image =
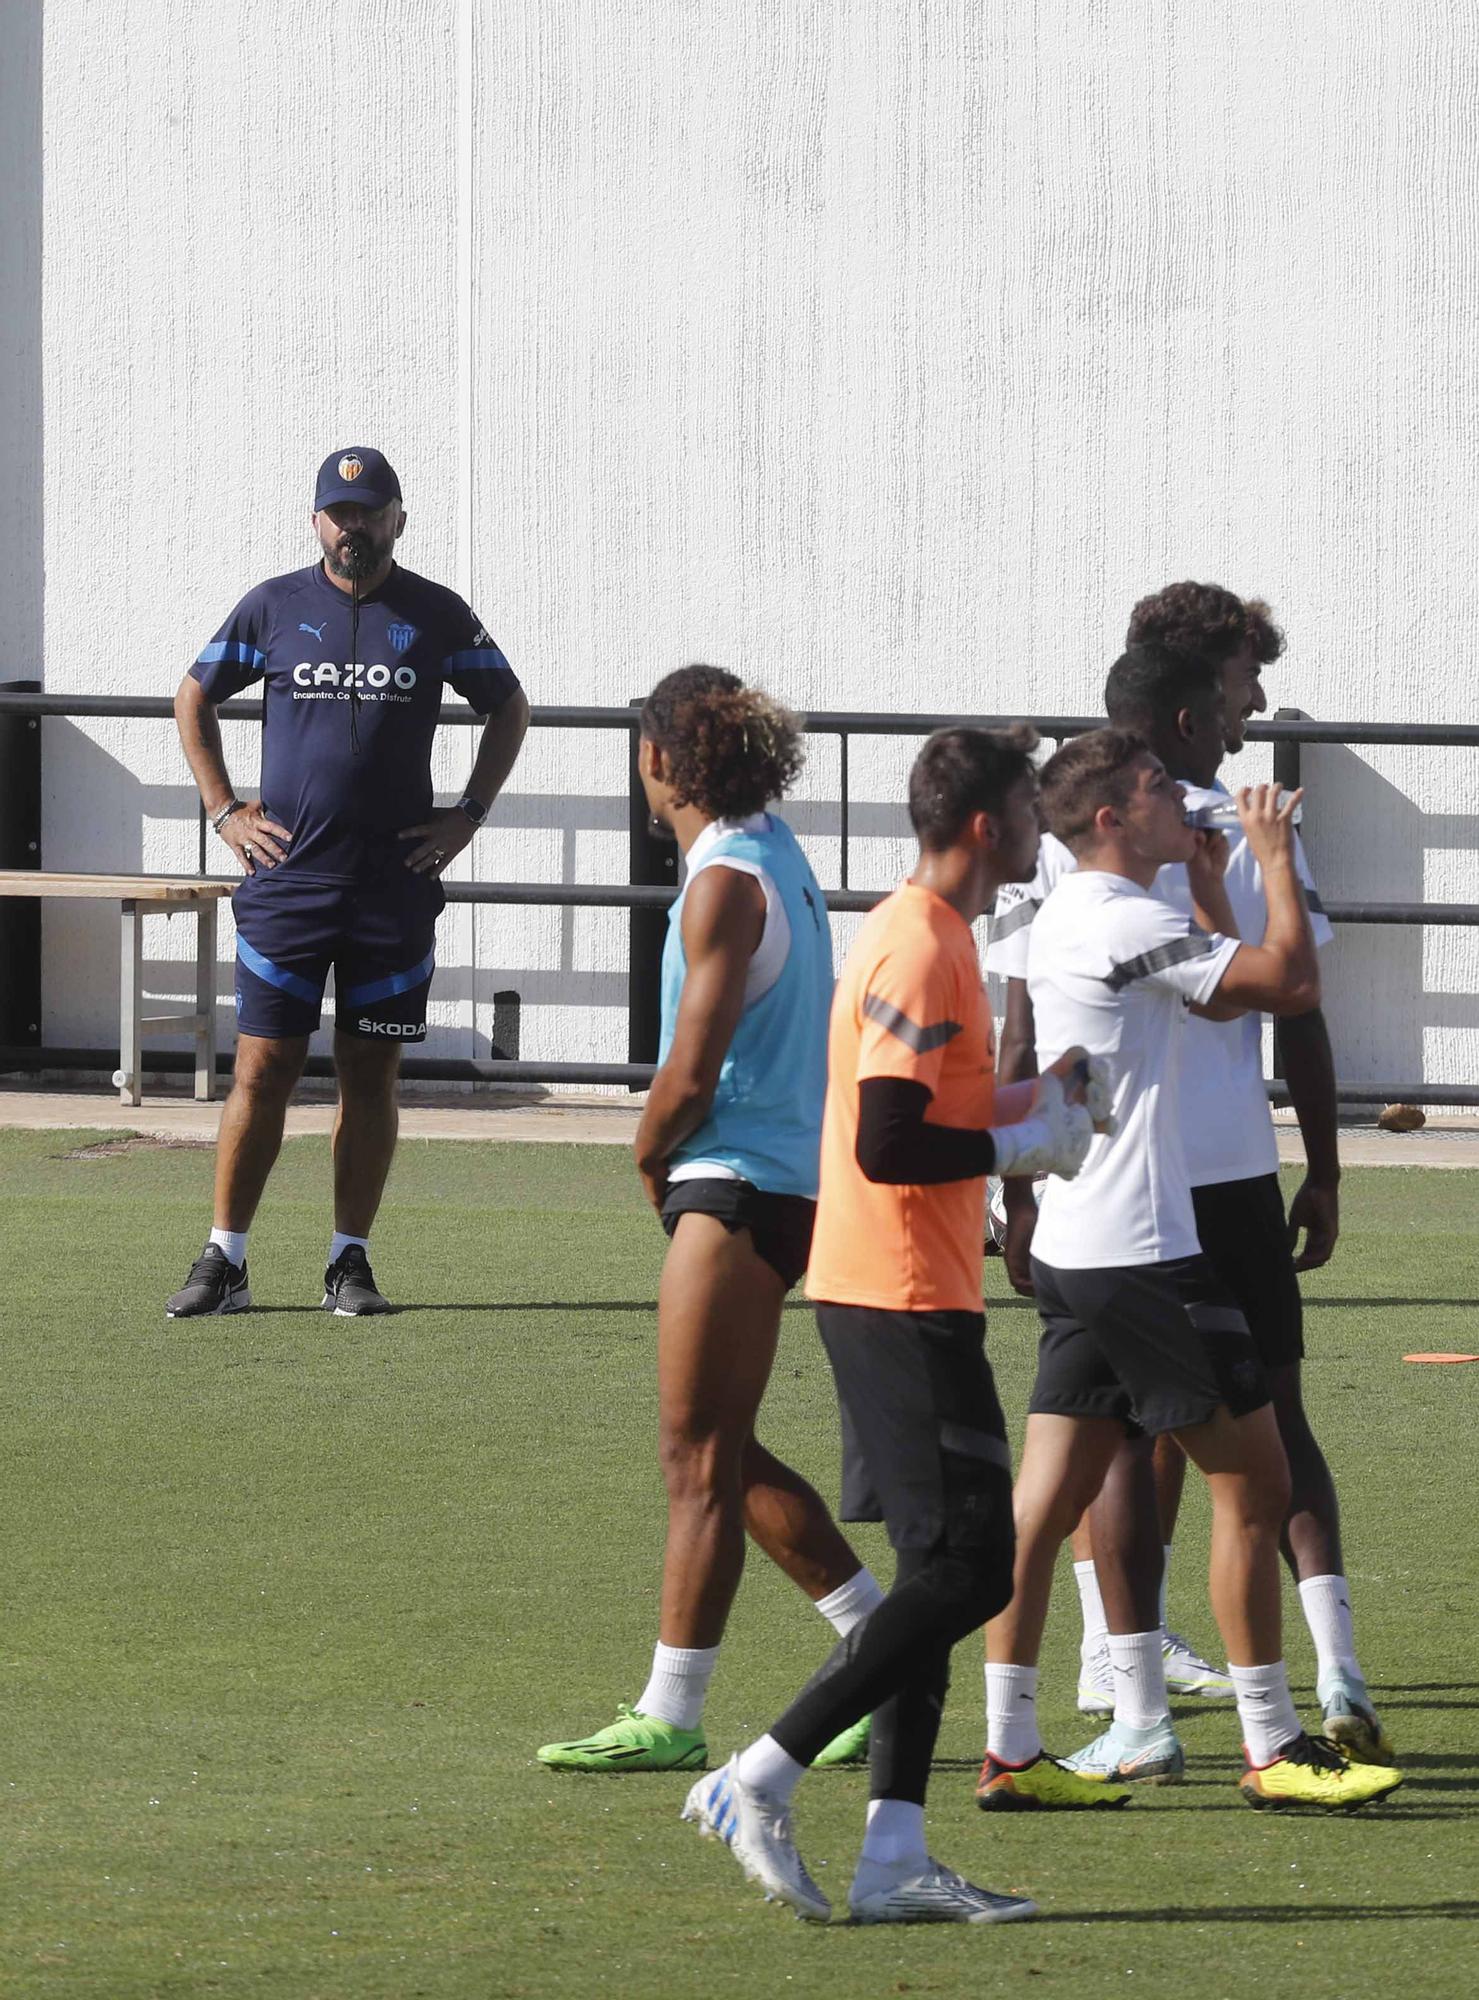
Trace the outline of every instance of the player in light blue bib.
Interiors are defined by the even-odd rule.
[[[753,1428],[777,1348],[783,1299],[806,1269],[815,1211],[833,967],[824,897],[790,828],[766,807],[784,793],[803,761],[799,723],[769,698],[715,667],[690,666],[664,678],[642,712],[638,765],[651,812],[675,837],[685,857],[684,885],[672,908],[663,962],[660,1061],[636,1138],[637,1171],[670,1239],[659,1292],[658,1347],[661,1458],[669,1501],[658,1642],[648,1683],[636,1703],[588,1738],[541,1747],[538,1757],[553,1768],[589,1771],[704,1769],[708,1758],[701,1713],[750,1534],[843,1636],[864,1618],[883,1595],[808,1483],[759,1444]],[[861,1759],[869,1737],[866,1720],[824,1750],[818,1763]]]

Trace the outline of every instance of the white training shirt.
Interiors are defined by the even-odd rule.
[[[1263,1075],[1261,1013],[1254,1010],[1233,1021],[1221,1023],[1191,1016],[1186,1025],[1181,1093],[1182,1137],[1190,1183],[1194,1188],[1266,1175],[1278,1171],[1277,1147]],[[1257,946],[1267,927],[1267,904],[1260,867],[1245,837],[1236,829],[1229,831],[1230,855],[1224,884],[1242,943]],[[1333,939],[1333,929],[1322,911],[1303,847],[1295,834],[1295,865],[1307,895],[1315,944],[1322,948]],[[1153,891],[1188,918],[1192,911],[1185,865],[1171,864],[1160,870]],[[1187,810],[1224,801],[1229,793],[1222,787],[1184,786]]]
[[[1110,1059],[1114,1080],[1115,1135],[1095,1135],[1084,1165],[1073,1182],[1050,1176],[1043,1192],[1032,1254],[1054,1268],[1085,1269],[1145,1265],[1196,1255],[1200,1248],[1183,1147],[1177,1094],[1188,1003],[1208,1001],[1239,946],[1238,940],[1204,932],[1151,892],[1121,876],[1083,868],[1061,877],[1030,925],[1027,984],[1034,1011],[1039,1066],[1043,1069],[1075,1043]]]
[[[1253,1011],[1232,1022],[1215,1022],[1193,1016],[1187,1020],[1180,1096],[1183,1146],[1191,1186],[1216,1185],[1278,1171],[1277,1145],[1263,1076],[1262,1013]],[[1057,882],[1077,867],[1071,851],[1052,834],[1044,833],[1033,883],[1000,888],[989,929],[986,968],[1000,977],[1026,979],[1032,920]],[[1267,904],[1259,865],[1243,835],[1235,829],[1228,834],[1231,849],[1225,884],[1242,943],[1260,944],[1267,926]],[[1296,833],[1295,864],[1308,898],[1315,944],[1322,949],[1335,935],[1322,909],[1305,852]],[[1170,864],[1158,873],[1153,891],[1186,916],[1191,916],[1191,900],[1184,864]],[[1187,809],[1225,800],[1230,794],[1220,785],[1205,787],[1183,785]]]
[[[763,813],[746,817],[714,820],[702,830],[689,849],[684,874],[685,886],[706,865],[719,865],[751,876],[760,884],[765,900],[765,915],[761,938],[746,970],[743,1006],[750,1007],[775,985],[784,969],[791,945],[791,930],[784,903],[772,878],[763,868],[748,859],[712,853],[721,838],[730,832],[764,832],[768,817]],[[684,1162],[671,1170],[669,1178],[672,1183],[701,1178],[736,1180],[742,1178],[732,1168],[718,1162],[699,1159]]]

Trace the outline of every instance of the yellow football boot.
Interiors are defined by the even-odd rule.
[[[1278,1759],[1263,1767],[1249,1766],[1238,1784],[1244,1799],[1258,1809],[1299,1809],[1334,1813],[1353,1811],[1386,1797],[1403,1782],[1399,1770],[1371,1764],[1351,1762],[1334,1743],[1302,1734],[1291,1741]]]
[[[1003,1764],[987,1753],[976,1786],[976,1803],[981,1810],[1076,1810],[1118,1807],[1130,1802],[1131,1791],[1125,1786],[1084,1777],[1042,1752],[1029,1763],[1019,1767]]]

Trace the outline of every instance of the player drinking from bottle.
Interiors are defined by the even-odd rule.
[[[1019,1545],[1012,1604],[987,1627],[987,1751],[976,1794],[983,1809],[1076,1807],[1129,1797],[1046,1758],[1036,1722],[1036,1667],[1057,1551],[1095,1495],[1126,1432],[1171,1433],[1207,1477],[1213,1508],[1211,1595],[1230,1664],[1248,1763],[1240,1786],[1249,1803],[1346,1809],[1386,1795],[1401,1781],[1394,1769],[1351,1765],[1334,1745],[1305,1736],[1293,1707],[1282,1657],[1278,1542],[1290,1499],[1289,1471],[1258,1352],[1235,1297],[1200,1250],[1182,1140],[1178,1098],[1186,1007],[1228,1020],[1250,1008],[1299,1012],[1319,1003],[1318,960],[1294,860],[1292,800],[1265,785],[1239,795],[1241,829],[1262,870],[1269,916],[1261,944],[1244,944],[1219,929],[1227,842],[1187,826],[1180,790],[1140,736],[1113,728],[1081,737],[1058,753],[1042,774],[1048,820],[1078,861],[1047,898],[1032,925],[1027,978],[1041,1055],[1078,1043],[1113,1062],[1115,1132],[1099,1138],[1074,1186],[1049,1183],[1034,1237],[1031,1276],[1044,1329],[1015,1501]],[[1161,1629],[1119,1630],[1112,1618],[1109,1648],[1130,1763],[1140,1737],[1167,1712]],[[1161,866],[1186,863],[1192,918],[1150,893]]]

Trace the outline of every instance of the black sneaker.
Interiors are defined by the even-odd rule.
[[[368,1257],[363,1247],[352,1243],[326,1271],[324,1279],[325,1291],[322,1307],[338,1316],[355,1316],[393,1312],[395,1307],[376,1289]]]
[[[209,1242],[191,1268],[185,1286],[166,1301],[167,1318],[238,1313],[250,1309],[247,1267],[232,1265],[219,1245]]]

